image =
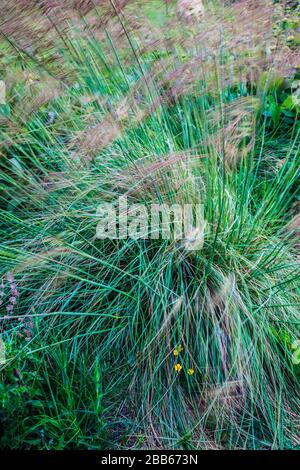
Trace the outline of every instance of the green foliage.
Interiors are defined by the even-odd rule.
[[[259,86],[263,89],[264,98],[262,110],[262,115],[266,117],[271,121],[273,126],[277,127],[286,124],[291,126],[295,125],[299,127],[300,99],[300,82],[298,78],[294,78],[293,80],[286,80],[282,78],[278,78],[274,80],[271,79],[265,74]]]
[[[1,409],[2,435],[0,441],[0,448],[50,449],[55,450],[67,448],[79,449],[86,448],[105,449],[109,441],[108,423],[105,418],[104,394],[102,390],[105,371],[105,364],[99,373],[100,365],[96,357],[93,366],[88,367],[83,351],[77,354],[69,350],[62,345],[43,352],[42,346],[38,348],[35,340],[31,346],[34,350],[24,350],[23,345],[18,341],[9,345],[6,352],[8,361],[1,373],[0,401]]]
[[[65,59],[66,81],[46,99],[40,93],[54,86],[47,73],[55,68],[47,55],[44,68],[10,46],[14,66],[21,75],[8,86],[8,111],[1,114],[0,245],[0,278],[3,282],[0,316],[2,337],[6,345],[6,362],[1,368],[0,400],[3,429],[0,441],[1,448],[51,449],[158,448],[285,449],[299,447],[299,304],[299,247],[286,227],[299,200],[299,77],[295,74],[289,78],[262,72],[257,82],[229,80],[223,69],[231,57],[225,45],[202,65],[206,44],[197,42],[190,51],[181,44],[173,48],[140,52],[134,37],[126,30],[125,43],[117,44],[107,31],[104,39],[76,37],[69,44],[65,36],[59,36],[57,48],[66,43]],[[102,202],[115,201],[119,195],[127,195],[130,203],[202,203],[206,223],[203,249],[195,251],[186,250],[187,240],[100,240],[96,238],[97,208]],[[6,309],[9,303],[8,273],[12,273],[20,295],[9,314]],[[190,88],[192,59],[196,57],[198,74]],[[159,19],[155,10],[147,15],[156,25]]]

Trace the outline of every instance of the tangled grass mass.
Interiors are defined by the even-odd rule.
[[[0,360],[0,448],[52,450],[67,449],[300,449],[300,194],[299,190],[300,132],[300,10],[299,1],[261,0],[64,0],[1,0],[0,37],[0,77],[2,88],[0,111]],[[97,238],[98,206],[126,196],[130,205],[202,204],[205,222],[183,238]]]

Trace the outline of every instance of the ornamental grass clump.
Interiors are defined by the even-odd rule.
[[[250,1],[157,2],[160,16],[143,2],[131,1],[25,2],[6,2],[0,22],[0,47],[7,101],[0,114],[0,278],[11,275],[9,303],[23,321],[7,318],[4,302],[0,307],[3,337],[6,347],[6,363],[1,367],[2,385],[0,394],[5,427],[1,447],[50,449],[65,448],[238,449],[284,449],[300,447],[299,394],[299,307],[300,303],[298,226],[300,141],[298,52],[286,39],[299,20],[291,16],[281,25],[287,14],[283,7],[268,0]],[[175,238],[97,238],[98,209],[101,204],[117,204],[120,197],[126,197],[128,204],[202,205],[204,221],[179,240]],[[13,378],[15,369],[22,371],[22,385]]]

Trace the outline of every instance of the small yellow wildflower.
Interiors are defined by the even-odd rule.
[[[193,368],[189,368],[187,372],[189,376],[190,375],[193,375],[194,373],[194,369]]]
[[[174,368],[176,372],[180,372],[182,369],[182,365],[179,363],[178,363],[174,365]]]
[[[34,83],[35,79],[35,76],[31,73],[29,73],[27,77],[27,81],[29,84]]]
[[[173,352],[174,356],[178,356],[180,352],[184,351],[183,350],[183,348],[180,344],[179,346],[175,348]]]

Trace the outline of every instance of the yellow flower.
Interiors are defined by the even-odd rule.
[[[32,84],[30,83],[34,83],[35,79],[35,78],[34,74],[30,73],[27,75],[27,83]]]
[[[194,373],[194,369],[193,368],[189,368],[187,372],[189,376],[190,375],[193,375]]]
[[[175,348],[173,352],[174,356],[178,356],[180,352],[184,351],[183,350],[183,348],[180,344],[179,346]]]
[[[182,365],[179,363],[175,364],[174,367],[175,371],[180,372],[182,369]]]

